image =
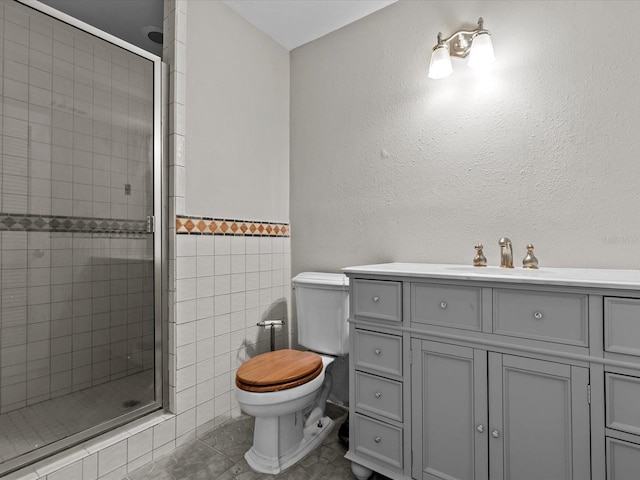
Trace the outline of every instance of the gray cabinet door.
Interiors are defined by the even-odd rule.
[[[488,480],[487,425],[486,352],[466,347],[413,339],[412,350],[419,353],[419,358],[414,358],[412,372],[413,456],[413,478],[427,480]]]
[[[467,347],[414,339],[411,344],[414,355],[412,370],[412,409],[413,479],[429,480],[582,480],[590,478],[590,427],[587,391],[588,369],[551,362],[495,353]]]
[[[589,414],[587,394],[588,369],[514,356],[489,353],[489,423],[490,479],[495,480],[565,480],[580,480],[590,478],[590,458]]]

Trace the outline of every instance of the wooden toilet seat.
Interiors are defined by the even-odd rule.
[[[323,366],[322,358],[318,354],[289,349],[285,349],[265,353],[250,359],[241,365],[236,374],[236,386],[243,390],[253,392],[272,392],[292,388],[303,384],[317,377],[322,372]]]

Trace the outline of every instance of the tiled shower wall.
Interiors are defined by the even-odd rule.
[[[193,430],[204,431],[238,414],[239,410],[233,390],[236,370],[243,361],[255,355],[269,350],[269,332],[255,325],[262,320],[283,319],[286,325],[276,330],[276,346],[282,348],[289,345],[290,291],[290,238],[286,236],[265,237],[240,235],[179,234],[177,238],[177,308],[175,338],[170,338],[170,351],[175,348],[177,365],[174,378],[170,378],[170,388],[175,389],[178,416],[176,437]]]
[[[0,109],[0,145],[2,156],[0,167],[0,247],[2,254],[0,285],[0,412],[4,412],[153,367],[153,253],[151,239],[141,227],[152,206],[152,63],[133,54],[9,0],[0,0]]]

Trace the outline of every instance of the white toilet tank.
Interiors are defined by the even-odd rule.
[[[349,286],[348,277],[342,274],[332,273],[304,272],[291,279],[295,288],[298,337],[298,341],[302,346],[319,353],[325,353],[331,355],[343,355],[348,353],[348,312]]]

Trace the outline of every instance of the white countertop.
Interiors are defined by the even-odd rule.
[[[567,286],[613,288],[635,290],[640,290],[640,270],[591,269],[587,268],[552,268],[542,267],[537,270],[518,267],[507,269],[494,266],[486,267],[475,267],[468,265],[443,264],[405,263],[389,263],[385,264],[355,266],[341,269],[347,274],[364,274],[411,277],[448,280],[465,280]]]

